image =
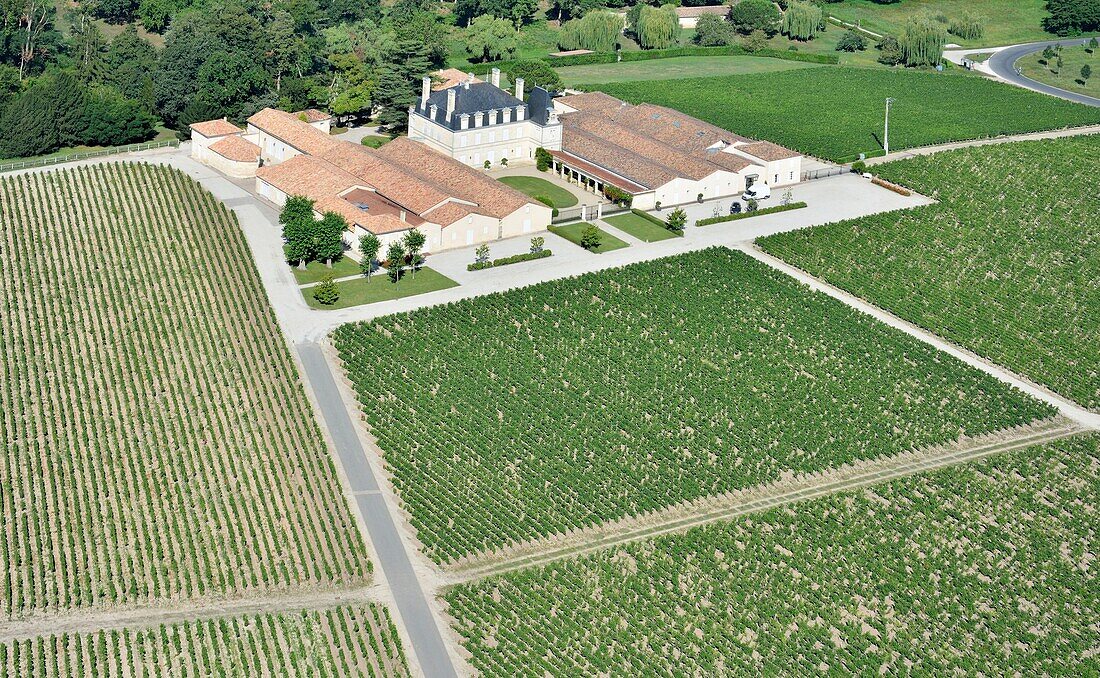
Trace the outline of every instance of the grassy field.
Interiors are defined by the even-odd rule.
[[[575,206],[579,201],[572,192],[550,181],[536,177],[526,176],[504,176],[497,179],[503,183],[533,198],[543,197],[550,200],[553,208],[560,209]]]
[[[0,678],[71,678],[127,676],[380,676],[397,678],[410,675],[393,622],[385,608],[369,604],[295,613],[258,615],[172,624],[150,629],[55,635],[16,642],[0,643]]]
[[[1044,64],[1040,62],[1045,60],[1041,52],[1025,56],[1016,62],[1016,67],[1027,77],[1059,88],[1100,98],[1100,49],[1094,49],[1091,54],[1087,52],[1085,46],[1064,47],[1059,53],[1064,63],[1060,69],[1057,65],[1057,57]],[[1082,79],[1081,70],[1086,64],[1092,69],[1091,78]]]
[[[682,57],[654,60],[564,67],[556,69],[566,84],[571,87],[596,83],[670,79],[756,73],[770,73],[789,70],[820,67],[815,64],[787,61],[773,58],[746,56],[707,56],[703,57]]]
[[[1094,563],[1100,501],[1100,439],[1095,435],[999,455],[976,463],[897,480],[856,493],[839,494],[684,533],[616,547],[588,556],[455,587],[444,595],[476,669],[485,675],[961,675],[980,671],[987,675],[1087,675],[1095,672],[1096,619],[1100,616],[1099,580]]]
[[[370,566],[357,524],[350,514],[331,459],[235,218],[221,203],[182,173],[161,166],[105,164],[0,179],[0,372],[0,498],[5,529],[0,545],[0,618],[67,609],[239,595],[302,585],[331,588],[370,580]]]
[[[332,310],[396,299],[454,287],[458,284],[449,278],[428,267],[422,267],[414,274],[406,270],[398,283],[393,283],[384,272],[375,273],[369,280],[365,277],[336,282],[340,297],[333,305],[321,305],[313,296],[314,289],[309,287],[302,288],[303,296],[310,307],[323,310]]]
[[[880,306],[968,348],[1094,410],[1100,408],[1100,231],[1096,226],[1100,205],[1095,182],[1100,169],[1100,136],[1086,136],[1067,139],[977,147],[876,166],[881,176],[937,198],[941,203],[904,212],[879,215],[772,236],[761,241],[763,249]]]
[[[891,4],[885,4],[869,0],[845,0],[841,3],[823,6],[826,13],[852,23],[859,22],[863,28],[879,33],[899,34],[910,17],[926,14],[934,16],[942,15],[950,19],[958,17],[967,12],[982,18],[985,26],[985,34],[981,39],[967,41],[950,34],[949,41],[965,46],[1000,46],[1051,39],[1055,37],[1042,30],[1041,22],[1048,14],[1045,9],[1046,0],[983,0],[979,3],[972,0],[908,0]]]
[[[628,213],[604,219],[607,223],[645,242],[654,242],[676,237],[678,234],[650,220],[633,213]]]
[[[427,555],[444,564],[487,549],[777,480],[788,473],[805,473],[1004,428],[1051,415],[1052,410],[912,338],[807,288],[742,253],[712,249],[340,327],[333,337]]]
[[[579,246],[583,232],[590,224],[586,222],[574,222],[572,223],[549,227],[549,231],[570,241]],[[598,254],[627,247],[630,245],[617,237],[597,227],[601,237],[600,245],[591,251]]]
[[[360,268],[359,263],[346,256],[333,263],[331,268],[327,267],[324,263],[315,261],[308,263],[305,270],[299,270],[295,264],[291,266],[296,280],[299,285],[318,282],[327,275],[331,275],[336,278],[360,274]]]
[[[885,97],[895,97],[890,120],[890,140],[892,150],[938,143],[1096,123],[1100,123],[1100,110],[968,75],[828,67],[758,75],[605,84],[592,87],[633,102],[645,101],[666,105],[746,136],[774,141],[814,156],[836,160],[866,152],[881,151]]]

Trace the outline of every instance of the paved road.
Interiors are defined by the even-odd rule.
[[[1072,92],[1038,82],[1024,76],[1017,71],[1014,64],[1020,58],[1026,55],[1043,49],[1047,46],[1064,45],[1080,45],[1089,38],[1078,38],[1025,44],[1008,47],[998,51],[988,59],[988,66],[998,77],[1018,86],[1079,103],[1096,107],[1100,107],[1100,98],[1091,97],[1083,94]]]
[[[455,676],[456,673],[434,618],[378,484],[337,387],[333,374],[318,343],[307,342],[296,345],[298,352],[351,487],[358,508],[366,525],[375,553],[387,580],[412,643],[412,649],[425,675],[430,678]]]

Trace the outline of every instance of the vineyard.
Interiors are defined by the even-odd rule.
[[[485,675],[1004,675],[1094,675],[1100,583],[1094,561],[1100,535],[1100,437],[1093,434],[900,480],[855,493],[835,495],[754,516],[603,551],[595,555],[455,587],[445,595],[475,667]]]
[[[410,673],[393,623],[386,609],[375,604],[311,611],[187,622],[143,630],[100,631],[93,634],[63,634],[0,644],[0,678],[67,678],[164,675],[185,678],[212,676],[295,676],[324,678],[406,676]]]
[[[742,253],[712,249],[344,326],[333,335],[366,416],[428,555],[448,564],[479,552],[804,473],[1005,428],[1054,414],[1053,410],[914,339],[807,288]]]
[[[1100,408],[1100,238],[1096,220],[1100,207],[1095,178],[1100,172],[1100,136],[1082,137],[971,148],[877,166],[883,177],[939,199],[940,204],[898,213],[878,215],[767,237],[759,243],[764,250],[1036,381],[1092,410]]]
[[[0,607],[8,619],[34,612],[241,594],[300,585],[324,587],[362,583],[371,577],[364,543],[350,514],[320,432],[234,216],[184,174],[158,166],[107,164],[0,179],[0,439],[0,498],[4,532],[0,545]]]
[[[853,159],[861,152],[881,152],[885,97],[896,97],[890,116],[890,144],[892,150],[977,138],[1100,123],[1100,110],[977,77],[936,73],[837,67],[807,69],[768,74],[618,83],[591,86],[634,103],[643,101],[668,106],[742,135],[772,141],[811,155],[832,160]]]

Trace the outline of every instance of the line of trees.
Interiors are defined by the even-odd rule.
[[[348,228],[348,224],[345,218],[334,212],[325,212],[319,220],[315,217],[314,200],[301,196],[289,196],[285,202],[280,214],[286,259],[303,270],[310,261],[323,261],[330,269],[332,264],[343,256],[345,247],[343,237]]]

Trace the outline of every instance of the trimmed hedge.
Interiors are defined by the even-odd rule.
[[[713,47],[684,47],[659,50],[621,51],[618,55],[612,53],[598,53],[541,59],[552,68],[572,66],[617,63],[618,61],[629,62],[692,56],[755,56],[802,62],[825,64],[839,64],[839,57],[834,54],[819,54],[768,49],[751,52],[738,45]],[[515,59],[475,64],[470,67],[474,73],[479,75],[487,73],[493,68],[499,68],[506,73],[514,65]]]
[[[717,217],[713,217],[699,220],[694,224],[697,226],[704,226],[724,222],[732,221],[757,216],[793,210],[807,207],[807,203],[803,202],[796,202],[786,205],[780,205],[756,210],[749,212],[744,212]]]
[[[663,228],[667,228],[667,223],[647,213],[637,209],[631,209],[630,212],[639,217],[647,220]]]
[[[467,271],[474,271],[517,263],[545,258],[552,255],[552,250],[544,249],[538,252],[529,252],[495,259],[490,262],[474,263],[467,266]]]

